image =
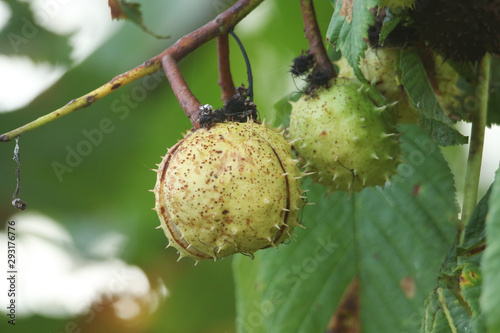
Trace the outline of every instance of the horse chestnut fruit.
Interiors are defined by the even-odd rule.
[[[321,88],[309,95],[305,94],[296,102],[292,104],[289,131],[289,135],[300,158],[300,163],[306,172],[312,171],[316,181],[328,186],[333,190],[358,191],[368,186],[383,185],[396,171],[399,160],[400,149],[396,129],[396,118],[384,97],[375,89],[356,80],[338,78],[331,81],[328,87]]]
[[[413,124],[418,123],[418,113],[411,105],[408,97],[401,83],[400,79],[401,71],[399,67],[400,59],[400,49],[391,47],[385,47],[381,48],[370,48],[366,50],[364,57],[360,60],[359,67],[364,77],[369,82],[378,89],[389,102],[397,101],[398,103],[393,106],[393,111],[398,117],[398,123]],[[343,56],[335,63],[339,68],[338,76],[351,79],[355,78],[352,68]]]
[[[297,166],[297,161],[292,158],[291,147],[283,135],[270,128],[251,121],[245,123],[233,122],[218,123],[209,129],[202,128],[188,133],[182,140],[169,149],[159,166],[156,185],[154,189],[156,201],[155,209],[170,245],[176,248],[182,257],[193,257],[196,261],[204,259],[219,259],[235,253],[251,254],[258,250],[269,247],[275,247],[290,237],[295,227],[300,226],[299,215],[304,203],[300,183],[301,174]]]

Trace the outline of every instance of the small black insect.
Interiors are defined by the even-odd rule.
[[[237,94],[227,100],[226,101],[223,108],[226,120],[227,121],[246,122],[249,118],[256,122],[258,118],[258,114],[256,106],[248,95],[248,90],[243,86],[237,88]]]
[[[382,25],[375,22],[375,24],[370,26],[367,33],[368,35],[368,41],[369,45],[373,48],[379,47],[379,41]]]
[[[369,11],[373,14],[374,24],[369,27],[367,32],[368,36],[368,43],[372,48],[376,48],[380,46],[379,43],[380,34],[382,30],[383,24],[386,17],[386,13],[385,8],[373,8]]]
[[[293,59],[293,63],[291,67],[290,72],[292,75],[297,77],[300,76],[304,75],[313,67],[315,63],[314,58],[312,54],[302,54]]]
[[[331,75],[328,73],[315,69],[307,76],[306,81],[312,86],[319,87],[328,85]]]
[[[201,107],[199,123],[205,128],[209,128],[216,124],[228,121],[235,122],[246,122],[250,119],[256,122],[258,121],[258,114],[256,106],[250,99],[248,95],[248,91],[244,86],[237,88],[237,94],[236,94],[227,100],[222,108],[213,109],[209,104]]]

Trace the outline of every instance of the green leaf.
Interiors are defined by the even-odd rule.
[[[291,103],[298,101],[302,95],[301,91],[296,93],[288,94],[273,105],[275,113],[273,119],[270,119],[272,126],[275,127],[283,126],[288,127],[289,123],[289,119],[292,108]]]
[[[489,206],[489,201],[491,190],[491,186],[487,192],[480,201],[477,205],[470,219],[467,223],[466,227],[464,231],[464,239],[458,248],[457,254],[460,256],[477,248],[484,245],[486,240],[485,227],[485,222],[486,216],[488,212]]]
[[[354,1],[330,0],[335,9],[327,31],[326,37],[328,41],[334,45],[336,49],[341,51],[343,55],[351,66],[357,78],[362,82],[366,81],[359,67],[359,61],[367,48],[366,40],[368,40],[368,30],[370,26],[374,24],[374,18],[373,11],[380,6],[380,0],[360,0]]]
[[[319,203],[315,207],[305,207],[304,218],[310,230],[298,230],[296,240],[285,246],[280,246],[278,251],[262,251],[257,253],[253,261],[241,256],[234,259],[234,267],[237,290],[238,317],[237,322],[239,332],[315,332],[323,331],[336,305],[340,300],[344,290],[355,275],[353,244],[355,240],[352,232],[347,232],[351,229],[352,217],[352,202],[346,206],[346,194],[338,193],[325,199],[325,191],[316,185],[310,192],[309,201]],[[332,213],[339,217],[332,221]],[[249,279],[253,274],[256,279]],[[245,312],[238,311],[245,307]],[[323,225],[317,224],[321,220]],[[245,297],[245,293],[251,297]]]
[[[444,311],[447,315],[447,322],[448,326],[452,329],[452,332],[474,332],[473,328],[470,322],[470,317],[465,308],[461,305],[460,301],[452,291],[448,288],[444,286],[440,286],[437,290],[438,297]]]
[[[236,297],[236,309],[237,313],[245,313],[250,314],[244,318],[240,316],[237,320],[237,327],[240,332],[252,332],[256,333],[263,332],[261,322],[262,322],[264,313],[260,310],[264,308],[264,304],[258,302],[262,300],[262,285],[254,285],[255,288],[247,288],[246,286],[252,285],[253,281],[257,281],[257,271],[249,269],[247,274],[238,275],[235,279]],[[245,271],[247,266],[248,260],[233,260],[233,270]],[[258,256],[254,258],[253,263],[258,265],[260,258]]]
[[[412,104],[421,111],[427,118],[435,120],[451,127],[454,125],[441,107],[435,95],[430,82],[427,76],[426,71],[417,51],[414,49],[401,52],[401,58],[402,82]]]
[[[436,120],[428,118],[421,112],[420,119],[420,124],[427,132],[435,142],[443,146],[449,146],[467,144],[468,142],[468,137],[464,136],[453,127],[450,127]]]
[[[453,332],[461,332],[465,329],[469,332],[485,332],[485,317],[481,310],[479,299],[482,288],[482,273],[480,269],[481,259],[485,241],[484,225],[488,210],[491,187],[478,204],[464,231],[464,239],[461,245],[451,248],[441,268],[438,289],[426,300],[426,316],[422,323],[422,332],[434,332],[449,331],[453,328]],[[447,297],[440,298],[444,303],[435,308],[435,300],[439,293]],[[440,312],[448,313],[448,317],[444,321]],[[440,329],[433,327],[438,325]]]
[[[420,333],[453,333],[448,321],[449,311],[444,300],[443,290],[442,288],[438,288],[426,299],[425,304],[425,308]],[[446,294],[450,293],[448,290]]]
[[[440,305],[442,309],[448,308],[449,312],[447,320],[447,326],[456,328],[457,333],[466,330],[470,332],[485,332],[485,317],[481,310],[479,299],[481,294],[483,277],[480,266],[485,240],[485,221],[488,211],[491,187],[478,204],[464,231],[464,239],[461,245],[452,248],[444,262],[440,272],[439,285],[440,292],[449,295],[453,293],[454,297],[446,297],[446,305]],[[435,325],[441,325],[442,321],[438,315],[439,309],[435,309],[436,313],[436,319],[427,316],[422,325],[422,332],[435,332],[427,329]],[[429,315],[433,300],[436,296],[436,292],[427,299],[426,312]]]
[[[144,31],[158,39],[166,39],[171,37],[169,36],[162,36],[155,33],[147,28],[143,22],[142,13],[140,10],[140,4],[136,3],[130,3],[125,0],[108,0],[108,5],[111,11],[111,17],[118,20],[122,19],[126,19],[131,21],[141,27]]]
[[[413,106],[422,111],[422,112],[427,118],[432,119],[449,126],[450,127],[454,127],[452,122],[441,107],[435,95],[430,82],[427,76],[426,71],[417,51],[414,49],[401,52],[401,64],[402,76],[401,80]]]
[[[434,93],[434,91],[428,78],[423,64],[416,50],[401,51],[401,65],[402,75],[401,80],[404,87],[413,106],[421,111],[422,120],[421,125],[431,136],[438,144],[445,146],[463,144],[467,142],[467,138],[460,134],[455,128],[450,118],[446,115]]]
[[[482,279],[482,275],[480,269],[480,263],[481,255],[477,255],[470,258],[464,258],[459,260],[459,269],[461,270],[460,279],[460,293],[466,303],[469,310],[472,314],[473,319],[479,316],[481,312],[480,308],[479,299],[481,293]]]
[[[442,276],[438,288],[427,298],[425,306],[425,315],[422,323],[421,332],[485,332],[484,323],[484,319],[481,313],[479,302],[479,297],[481,293],[482,277],[479,265],[481,257],[481,255],[477,255],[469,258],[459,258],[458,263],[455,268],[452,276]]]
[[[10,1],[6,2],[11,11],[11,17],[7,23],[0,32],[0,53],[9,56],[26,56],[35,62],[48,62],[56,65],[67,64],[71,63],[70,55],[72,48],[69,43],[69,36],[60,35],[49,31],[37,24],[28,2]]]
[[[421,304],[435,285],[436,272],[453,240],[458,210],[454,197],[455,190],[452,175],[436,144],[416,126],[404,126],[401,130],[405,162],[400,167],[390,186],[366,189],[358,194],[339,192],[330,195],[322,186],[306,184],[309,189],[308,200],[318,204],[304,209],[303,221],[308,230],[298,230],[296,240],[276,250],[258,251],[253,261],[241,256],[234,258],[234,271],[237,287],[238,317],[238,332],[251,332],[250,328],[257,332],[323,332],[328,322],[350,282],[357,276],[360,284],[360,319],[364,332],[389,332],[416,331],[420,324]]]
[[[483,279],[484,283],[480,301],[481,301],[481,306],[486,316],[487,328],[489,332],[500,332],[500,266],[500,211],[500,168],[496,173],[495,180],[492,186],[489,202],[489,209],[486,221],[487,246],[484,252],[482,265]]]
[[[390,13],[390,11],[386,11],[386,16],[383,22],[381,30],[379,36],[379,45],[383,45],[385,40],[390,33],[396,28],[403,18],[400,16],[395,16]]]

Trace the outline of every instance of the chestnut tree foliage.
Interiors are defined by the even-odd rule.
[[[315,0],[316,16],[329,57],[339,66],[341,58],[352,68],[352,77],[376,88],[379,82],[367,78],[362,63],[369,49],[396,48],[397,60],[391,72],[407,106],[414,111],[413,120],[398,124],[401,160],[396,173],[384,186],[368,187],[359,192],[334,191],[306,177],[301,182],[310,204],[303,208],[300,219],[305,229],[296,228],[294,238],[277,249],[271,248],[256,252],[253,258],[239,254],[216,262],[204,261],[194,267],[191,259],[178,260],[175,251],[167,248],[164,233],[153,229],[158,225],[153,196],[145,190],[153,188],[157,176],[150,171],[169,147],[174,145],[191,126],[162,70],[116,88],[102,101],[86,100],[90,107],[21,136],[21,196],[28,204],[27,212],[16,214],[19,224],[30,209],[58,220],[70,233],[83,259],[94,256],[88,245],[98,235],[116,231],[127,237],[119,258],[144,270],[153,288],[161,278],[169,291],[168,297],[148,309],[148,303],[132,321],[118,318],[113,309],[113,300],[95,300],[101,310],[74,318],[33,316],[21,317],[17,323],[28,331],[65,332],[75,326],[82,332],[376,332],[500,332],[500,172],[488,189],[478,189],[485,196],[477,197],[484,128],[500,123],[500,66],[497,30],[500,10],[496,0],[479,1],[469,9],[464,1],[458,1],[456,13],[444,5],[455,6],[455,1],[404,1],[360,0]],[[37,22],[34,8],[24,1],[5,2],[12,15],[0,32],[0,54],[28,58],[37,63],[57,64],[66,70],[62,77],[27,106],[14,112],[0,113],[0,133],[5,133],[62,106],[165,50],[178,39],[213,19],[237,1],[152,1],[139,4],[119,0],[109,1],[111,18],[128,20],[121,29],[81,63],[72,62],[70,36],[56,34]],[[291,60],[309,49],[299,0],[266,0],[235,27],[252,63],[255,100],[260,117],[275,127],[288,127],[292,103],[307,90],[305,81],[290,74]],[[221,105],[217,66],[217,46],[213,39],[179,62],[183,77],[201,104]],[[443,25],[441,33],[451,33],[449,47],[427,36],[430,29],[417,26],[426,10],[450,18],[442,22],[467,21],[487,37],[462,41],[452,34],[459,31]],[[16,183],[13,142],[0,142],[0,219],[5,222],[16,212],[11,203]],[[230,66],[236,86],[248,83],[247,69],[236,42],[230,41]],[[467,164],[451,165],[456,160],[444,157],[442,147],[466,145],[471,146]],[[452,90],[461,92],[448,103],[443,102],[448,91],[438,84],[440,68],[446,65],[453,73]],[[464,203],[457,200],[456,170],[465,169]],[[464,136],[456,126],[459,119],[473,124],[471,136]]]

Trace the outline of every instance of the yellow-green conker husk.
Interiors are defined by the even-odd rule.
[[[156,185],[154,189],[156,200],[155,208],[170,245],[176,248],[182,257],[191,257],[196,260],[209,259],[218,259],[237,253],[251,254],[260,249],[276,246],[292,236],[295,227],[299,225],[300,210],[303,206],[302,190],[300,184],[301,173],[292,155],[291,146],[283,135],[271,128],[250,121],[246,123],[219,123],[207,130],[203,128],[189,133],[179,142],[169,150],[159,166]]]
[[[392,47],[385,47],[381,48],[370,48],[365,51],[364,57],[360,60],[359,67],[364,77],[383,94],[385,98],[392,102],[398,102],[393,108],[394,113],[397,115],[399,123],[408,124],[414,124],[418,123],[419,114],[412,106],[400,80],[401,72],[399,68],[400,56],[400,49]],[[352,68],[343,56],[335,63],[339,68],[338,76],[351,79],[355,78]]]
[[[329,87],[321,88],[312,94],[303,96],[292,105],[289,130],[289,135],[300,158],[300,163],[306,172],[314,172],[313,176],[315,180],[333,190],[358,191],[369,186],[384,185],[396,171],[400,158],[400,147],[396,130],[396,118],[384,97],[376,90],[355,80],[338,78],[331,81]]]

